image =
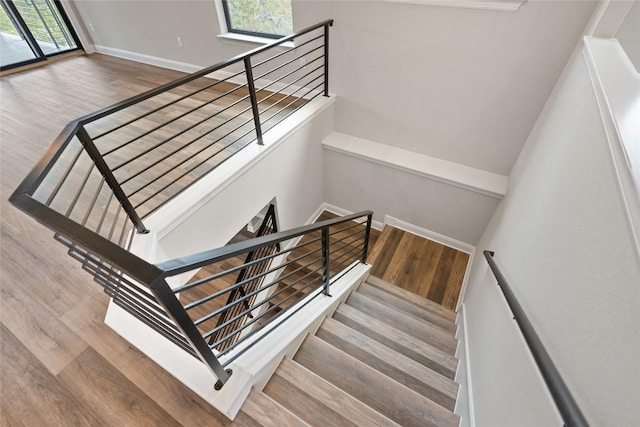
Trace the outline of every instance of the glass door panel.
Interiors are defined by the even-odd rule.
[[[14,0],[13,2],[22,18],[41,49],[45,55],[49,55],[75,49],[77,46],[56,7],[50,0]]]
[[[0,19],[0,33],[2,33],[2,47],[0,65],[0,69],[6,68],[45,59],[50,56],[78,49],[80,45],[77,38],[57,0],[0,0],[2,7],[2,15]],[[18,48],[23,50],[19,53]],[[31,54],[27,55],[29,50]]]
[[[29,62],[38,58],[30,46],[25,35],[17,28],[19,28],[7,12],[3,3],[0,9],[0,67],[4,68],[12,64]]]

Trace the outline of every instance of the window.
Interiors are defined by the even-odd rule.
[[[279,38],[287,35],[293,32],[291,5],[291,0],[222,0],[225,21],[228,32],[268,38]]]

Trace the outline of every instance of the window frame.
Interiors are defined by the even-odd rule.
[[[221,28],[222,32],[228,34],[234,34],[243,36],[247,36],[252,38],[265,39],[268,41],[276,40],[287,36],[288,34],[281,35],[266,33],[237,29],[233,28],[232,26],[230,14],[228,6],[228,0],[216,0],[216,4],[219,6],[218,8],[219,19],[222,27],[223,22],[225,28]]]

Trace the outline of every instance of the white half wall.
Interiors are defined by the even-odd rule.
[[[436,159],[430,157],[338,133],[332,133],[323,143],[325,201],[353,212],[368,209],[374,210],[374,220],[382,222],[389,216],[475,247],[506,188],[507,182],[506,177]]]
[[[494,214],[477,247],[478,254],[485,250],[496,251],[495,259],[512,285],[516,295],[590,424],[594,426],[633,426],[640,420],[640,309],[640,260],[630,219],[611,146],[618,136],[608,131],[609,109],[600,109],[583,52],[579,49],[566,68],[530,136],[511,174],[507,194]],[[469,369],[476,425],[493,427],[563,425],[484,258],[479,255],[474,261],[464,302],[467,328]]]

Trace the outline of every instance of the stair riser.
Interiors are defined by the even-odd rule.
[[[428,384],[423,382],[390,364],[387,363],[368,352],[358,345],[350,342],[322,328],[320,328],[315,335],[332,345],[364,363],[381,373],[395,380],[449,410],[453,410],[455,405],[455,397],[448,396],[441,392],[436,388]]]
[[[438,328],[429,324],[410,317],[394,310],[390,310],[388,307],[358,293],[354,293],[348,298],[346,304],[366,314],[390,325],[416,338],[448,353],[452,355],[455,353],[457,343],[454,337],[449,335]]]
[[[389,337],[372,328],[369,324],[358,322],[343,314],[338,310],[332,317],[339,321],[365,335],[429,368],[438,373],[450,379],[454,379],[456,369],[452,363],[447,362],[452,359],[443,355],[434,360],[426,355],[419,346],[413,345],[409,342],[401,342],[397,338]]]
[[[408,314],[420,319],[428,322],[440,328],[451,336],[455,335],[456,327],[455,323],[446,318],[414,305],[376,287],[364,283],[359,287],[357,292],[379,302],[396,308]]]
[[[402,425],[411,426],[458,426],[458,417],[442,407],[404,386],[398,383],[315,337],[309,336],[293,359],[296,361],[364,403]]]

